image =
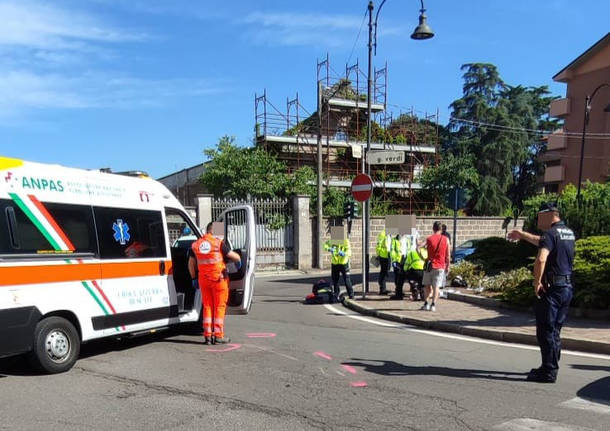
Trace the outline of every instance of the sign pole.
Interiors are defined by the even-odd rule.
[[[362,240],[362,299],[365,299],[368,292],[368,279],[366,275],[365,264],[366,266],[366,251],[367,247],[365,247],[367,237],[366,232],[365,223],[368,223],[367,206],[363,201],[361,218]],[[366,174],[366,162],[367,152],[365,148],[363,148],[362,157],[362,174]]]
[[[455,188],[454,204],[453,209],[454,209],[453,226],[453,238],[452,255],[454,255],[457,241],[456,238],[457,218],[458,202],[459,188]]]
[[[355,200],[363,203],[362,226],[363,233],[362,252],[362,267],[363,277],[362,281],[363,285],[363,298],[366,297],[366,293],[368,292],[368,247],[365,245],[368,244],[368,233],[366,227],[366,223],[368,219],[370,208],[368,205],[373,189],[373,182],[370,176],[365,173],[359,173],[353,180],[351,186],[351,191]],[[362,155],[364,160],[364,158],[368,152]]]

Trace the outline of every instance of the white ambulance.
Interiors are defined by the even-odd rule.
[[[116,174],[29,162],[0,156],[0,357],[27,353],[33,364],[49,374],[70,370],[78,357],[81,343],[100,338],[139,333],[186,322],[198,322],[201,311],[201,297],[198,289],[193,288],[187,266],[189,248],[173,245],[186,231],[198,238],[202,234],[177,199],[161,184],[142,174]],[[225,231],[225,238],[242,258],[241,268],[230,271],[229,312],[248,313],[253,296],[255,255],[254,214],[250,205],[228,208],[221,216]]]

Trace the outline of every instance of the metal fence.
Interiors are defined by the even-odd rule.
[[[212,217],[215,221],[224,210],[234,206],[246,204],[253,207],[255,218],[257,257],[257,267],[292,267],[294,263],[294,227],[291,203],[289,199],[256,199],[242,200],[241,199],[212,199]]]

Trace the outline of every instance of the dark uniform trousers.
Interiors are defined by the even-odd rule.
[[[403,264],[402,262],[399,266],[394,268],[395,278],[395,287],[396,285],[395,295],[399,297],[403,297],[403,288],[405,280],[405,276],[406,274],[403,268]]]
[[[387,289],[386,288],[386,279],[388,275],[388,271],[390,266],[390,260],[389,258],[385,258],[379,257],[380,270],[379,279],[379,283],[380,293],[385,293]]]
[[[560,333],[562,326],[567,318],[569,306],[573,295],[572,285],[561,286],[563,287],[550,286],[537,302],[535,309],[536,315],[536,335],[541,350],[542,362],[542,368],[548,377],[555,378],[558,372],[561,350]]]
[[[353,289],[349,270],[349,266],[344,264],[331,264],[331,276],[333,285],[333,289],[334,293],[338,299],[340,291],[339,284],[339,279],[342,274],[346,287],[347,293],[350,298],[354,296]]]
[[[414,300],[418,299],[423,300],[424,298],[423,283],[423,270],[409,269],[406,273],[405,277],[410,285],[410,289],[413,301]]]

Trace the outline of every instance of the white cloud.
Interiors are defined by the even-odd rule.
[[[149,80],[130,77],[118,77],[107,74],[86,74],[74,77],[68,77],[57,74],[38,74],[27,71],[12,71],[7,73],[0,73],[0,117],[14,117],[27,110],[36,109],[66,109],[111,108],[126,109],[159,107],[172,102],[173,99],[183,96],[204,96],[224,91],[224,87],[202,80],[179,79]]]
[[[36,0],[0,0],[0,15],[4,19],[0,29],[0,119],[4,125],[10,123],[6,119],[15,120],[31,117],[31,113],[42,110],[111,108],[128,109],[164,106],[183,96],[199,96],[223,91],[222,87],[209,81],[185,79],[142,79],[125,72],[107,69],[121,59],[121,49],[127,43],[150,41],[150,37],[142,33],[125,30],[109,24],[89,12],[79,11],[67,6],[63,8]]]
[[[247,38],[259,44],[291,46],[321,45],[327,47],[336,48],[343,45],[347,46],[355,38],[362,20],[355,16],[339,15],[328,15],[305,13],[304,14],[280,12],[270,13],[254,12],[247,15],[241,22],[249,26],[247,33]]]
[[[253,23],[268,27],[311,29],[315,29],[324,28],[329,30],[338,29],[359,29],[362,19],[354,16],[342,15],[327,15],[307,13],[302,14],[281,12],[277,13],[273,13],[253,12],[246,16],[243,21],[246,23]]]
[[[348,48],[352,46],[357,35],[362,26],[361,40],[366,38],[367,25],[362,16],[334,14],[301,13],[281,12],[254,12],[247,15],[241,22],[249,26],[247,34],[249,39],[262,44],[292,46],[321,45],[326,48],[330,47],[334,48],[341,47]],[[385,25],[379,29],[379,34],[397,34],[402,33],[399,29]]]
[[[0,45],[18,47],[66,50],[79,50],[91,43],[112,43],[130,41],[137,41],[145,39],[146,35],[142,33],[126,32],[105,24],[94,17],[83,12],[61,9],[43,2],[7,0],[0,2],[0,15],[3,19],[0,28]]]
[[[170,16],[192,19],[205,20],[223,19],[230,15],[217,10],[225,5],[214,4],[211,8],[208,0],[111,0],[89,0],[114,8],[120,8],[127,11],[144,14]],[[229,5],[230,10],[234,13],[233,5]]]

